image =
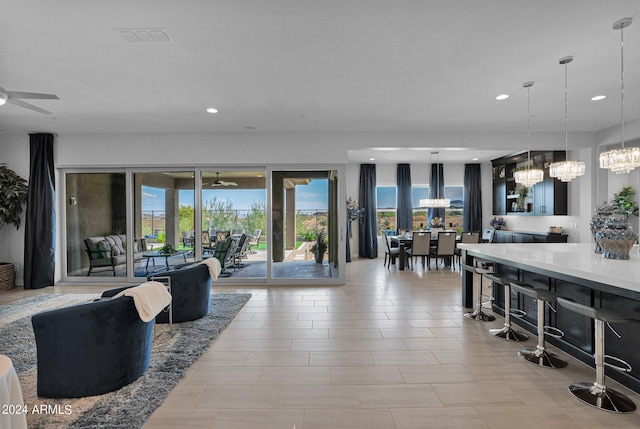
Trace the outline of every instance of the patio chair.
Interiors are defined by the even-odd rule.
[[[243,268],[246,264],[241,263],[241,259],[247,259],[247,253],[249,246],[249,236],[246,234],[242,234],[238,241],[237,247],[234,256],[234,267],[238,269]]]
[[[249,253],[256,253],[255,251],[250,248],[254,247],[258,247],[259,245],[260,240],[261,236],[261,229],[256,229],[250,237],[249,242]]]
[[[237,246],[237,240],[232,237],[227,237],[226,239],[217,243],[215,249],[213,256],[218,259],[221,265],[222,270],[220,276],[224,277],[228,277],[232,275],[232,273],[226,269],[232,267],[235,269],[234,262],[235,251]]]
[[[211,241],[211,237],[209,231],[202,231],[202,238],[201,240],[203,256],[207,254],[212,254],[215,248]]]
[[[194,246],[194,231],[192,230],[185,230],[183,231],[182,232],[182,238],[183,244],[185,248],[192,247]]]

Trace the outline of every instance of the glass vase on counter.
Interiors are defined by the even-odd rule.
[[[626,260],[630,259],[630,251],[638,239],[638,235],[631,227],[628,222],[628,215],[621,213],[611,213],[604,221],[604,227],[595,233],[597,242],[602,249],[602,254],[604,258],[609,259]]]

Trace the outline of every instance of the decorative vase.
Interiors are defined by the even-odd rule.
[[[594,253],[601,254],[603,250],[596,237],[596,233],[604,229],[605,220],[613,214],[613,209],[610,205],[604,204],[596,208],[590,222],[590,228],[595,244]]]
[[[602,250],[602,254],[604,258],[609,259],[626,260],[630,259],[629,252],[638,239],[638,236],[628,224],[628,215],[624,214],[614,213],[605,219],[604,224],[604,228],[596,232],[596,239]]]
[[[324,252],[316,251],[315,254],[315,259],[316,263],[320,263],[319,264],[323,263],[324,256]]]

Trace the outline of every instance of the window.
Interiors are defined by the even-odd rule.
[[[420,200],[429,198],[429,186],[412,186],[412,203],[413,225],[413,229],[423,229],[427,227],[428,223],[428,209],[420,206]]]
[[[388,229],[395,230],[397,223],[396,208],[397,210],[397,190],[395,186],[391,186],[387,187],[377,187],[376,191],[377,203],[377,233],[380,234],[382,229]]]
[[[445,214],[446,218],[446,225],[454,227],[454,228],[463,226],[464,191],[463,186],[458,186],[446,187],[445,185],[445,198],[450,199],[451,203],[450,208],[447,209]]]

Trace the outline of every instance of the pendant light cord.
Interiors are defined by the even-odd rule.
[[[569,159],[568,152],[568,117],[567,113],[568,109],[568,98],[567,79],[568,81],[567,74],[567,66],[568,62],[564,62],[565,70],[565,91],[564,95],[565,101],[565,153],[565,159],[567,160]]]
[[[530,150],[530,143],[531,138],[530,135],[531,135],[530,130],[530,86],[532,85],[528,85],[527,88],[527,116],[528,120],[527,124],[528,128],[528,152],[527,169],[531,169]]]
[[[624,139],[624,37],[623,39],[624,26],[620,27],[621,41],[621,146],[623,149],[625,144]]]

